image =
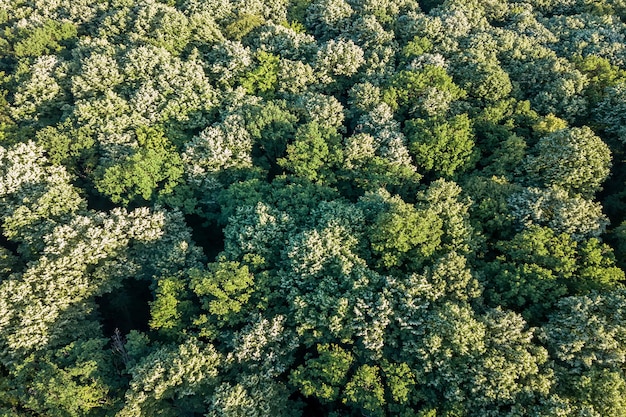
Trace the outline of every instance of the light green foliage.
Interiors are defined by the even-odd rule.
[[[130,213],[119,208],[107,214],[87,212],[83,201],[69,184],[69,178],[62,168],[48,166],[39,148],[30,143],[18,145],[9,150],[0,148],[7,170],[1,173],[0,181],[3,206],[8,212],[1,213],[5,228],[12,232],[7,236],[21,243],[21,252],[30,262],[23,272],[11,276],[0,284],[3,338],[3,361],[24,352],[36,351],[73,340],[72,326],[79,327],[94,308],[93,297],[110,292],[129,276],[142,277],[142,268],[151,268],[157,274],[185,265],[187,256],[194,252],[187,242],[178,240],[183,233],[170,223],[182,221],[163,212],[138,209]]]
[[[523,166],[530,182],[547,186],[558,186],[571,193],[589,196],[601,189],[601,185],[609,174],[611,163],[611,153],[609,147],[588,127],[559,130],[540,139],[523,162]]]
[[[325,182],[332,181],[334,176],[333,171],[335,167],[339,166],[342,161],[342,153],[340,149],[340,136],[335,129],[321,126],[316,122],[312,122],[300,126],[295,133],[295,141],[287,146],[286,151],[286,158],[278,158],[278,164],[282,167],[292,172],[296,175],[307,179],[314,182]]]
[[[227,353],[226,363],[232,366],[232,372],[244,372],[254,377],[260,375],[275,379],[279,376],[283,376],[288,369],[293,365],[295,350],[300,344],[299,339],[291,327],[287,325],[285,316],[277,315],[272,317],[256,314],[250,317],[250,323],[239,330],[235,331],[229,342],[234,348]]]
[[[274,209],[260,202],[254,205],[240,207],[229,220],[228,225],[224,228],[225,240],[225,251],[230,259],[245,260],[252,263],[257,267],[270,266],[275,264],[280,258],[283,243],[292,227],[291,218],[286,212]]]
[[[363,55],[363,51],[360,47],[350,40],[330,40],[319,48],[315,62],[315,69],[317,70],[322,82],[327,83],[331,82],[335,76],[350,76],[355,74],[364,61]]]
[[[429,52],[432,49],[433,45],[429,38],[416,36],[405,45],[402,49],[401,54],[406,62],[410,62],[412,59]]]
[[[511,241],[499,243],[498,248],[503,255],[486,267],[485,274],[486,295],[491,303],[521,310],[525,317],[532,320],[542,320],[562,295],[584,294],[594,289],[607,289],[619,287],[619,281],[623,279],[623,271],[616,267],[612,251],[605,245],[593,238],[578,244],[565,234],[557,234],[549,229],[531,225],[528,229],[518,234]]]
[[[545,26],[558,38],[558,44],[552,47],[559,55],[569,58],[575,65],[578,57],[590,58],[594,61],[594,56],[606,59],[613,64],[623,65],[625,48],[619,37],[619,32],[624,24],[607,3],[617,6],[620,2],[623,11],[624,5],[621,0],[598,1],[584,0],[578,0],[570,3],[577,3],[578,11],[572,10],[572,15],[564,14],[557,14],[544,22]],[[608,14],[602,11],[602,7],[607,7]]]
[[[532,127],[533,131],[538,135],[542,136],[546,136],[550,134],[567,128],[568,126],[566,121],[553,115],[554,114],[548,114],[535,124]]]
[[[177,346],[165,346],[157,349],[142,359],[139,363],[129,370],[131,376],[130,387],[126,393],[125,406],[116,416],[120,417],[162,415],[176,417],[179,406],[190,411],[199,411],[204,409],[204,398],[210,394],[216,384],[216,378],[218,374],[218,367],[222,359],[220,355],[212,345],[208,345],[190,338],[187,342]]]
[[[343,125],[345,117],[344,112],[345,110],[342,104],[334,96],[315,93],[306,93],[299,96],[295,104],[296,109],[301,115],[306,122],[314,122],[325,128],[334,128],[341,132],[346,128]]]
[[[394,403],[403,404],[407,402],[409,398],[409,395],[416,383],[414,375],[407,363],[384,363],[382,368],[391,399]]]
[[[32,65],[20,86],[15,92],[10,113],[13,118],[31,122],[41,122],[50,118],[54,119],[58,117],[59,112],[61,105],[65,98],[65,93],[60,82],[66,75],[66,68],[58,58],[52,55],[46,55],[38,57]]]
[[[359,367],[351,379],[347,384],[345,388],[344,399],[345,403],[352,405],[358,409],[362,409],[370,415],[377,416],[384,416],[383,406],[385,402],[384,395],[384,388],[381,381],[378,368],[367,364]]]
[[[233,41],[227,40],[214,46],[205,58],[205,65],[208,69],[214,80],[218,82],[220,86],[232,86],[237,79],[253,64],[253,57],[249,48],[244,46],[238,41]]]
[[[592,109],[595,109],[595,106],[604,99],[606,89],[614,86],[626,78],[626,72],[613,64],[608,59],[595,55],[588,55],[583,57],[574,57],[574,61],[578,69],[587,76],[589,84],[586,88],[586,94],[589,99]]]
[[[36,139],[36,143],[44,149],[49,160],[52,164],[65,166],[69,173],[76,173],[81,164],[90,165],[95,164],[94,158],[95,154],[93,147],[95,143],[94,139],[87,133],[83,130],[72,130],[68,123],[55,128],[49,126],[37,132]]]
[[[358,246],[360,236],[363,231],[363,213],[356,208],[335,202],[333,203],[322,203],[320,209],[312,214],[315,221],[310,227],[292,237],[285,252],[288,260],[285,265],[285,271],[280,274],[282,288],[286,291],[297,326],[297,330],[308,343],[318,340],[323,341],[341,340],[346,342],[357,335],[363,336],[362,342],[369,350],[378,351],[384,343],[383,338],[384,329],[388,322],[390,311],[384,294],[378,293],[382,283],[379,275],[366,268],[364,259],[359,256],[359,251],[366,249]]]
[[[281,59],[279,63],[277,87],[279,92],[295,94],[299,93],[315,82],[315,78],[314,71],[311,65],[300,61],[294,61],[285,59]]]
[[[0,416],[233,417],[362,416],[397,417],[617,417],[626,415],[626,349],[624,281],[625,225],[609,228],[623,222],[626,52],[626,2],[617,0],[0,0]]]
[[[312,0],[306,11],[305,23],[306,27],[314,33],[318,38],[325,39],[332,38],[347,28],[351,17],[354,11],[348,2],[344,0]]]
[[[516,222],[518,227],[527,227],[534,224],[548,227],[558,233],[567,233],[575,240],[580,241],[592,237],[598,238],[605,230],[608,220],[602,212],[602,208],[600,204],[577,195],[573,196],[568,195],[567,191],[555,187],[546,189],[539,189],[531,187],[509,196],[507,201],[510,208],[511,215]]]
[[[185,287],[185,282],[176,278],[163,278],[158,281],[155,293],[155,299],[150,304],[150,311],[151,319],[149,324],[152,329],[159,330],[162,334],[175,337],[188,325],[189,317],[194,311],[193,303],[189,299],[189,292]]]
[[[317,346],[317,356],[308,358],[304,364],[292,371],[289,377],[290,383],[299,388],[303,395],[308,396],[314,396],[323,402],[331,402],[335,400],[339,397],[340,390],[346,385],[348,372],[351,368],[355,357],[349,352],[337,345],[322,344]]]
[[[547,367],[548,355],[546,349],[533,343],[535,335],[534,329],[529,329],[521,316],[513,312],[497,310],[488,310],[481,320],[485,327],[485,351],[481,354],[476,367],[469,371],[473,387],[467,400],[467,409],[470,415],[499,416],[511,409],[528,410],[535,400],[527,400],[534,397],[542,401],[549,395],[554,383],[551,370]]]
[[[13,51],[17,57],[37,57],[51,53],[58,52],[63,49],[63,42],[76,37],[77,33],[77,29],[75,25],[69,22],[60,22],[49,19],[39,26],[31,28],[25,28],[18,30],[14,41]]]
[[[566,298],[559,302],[558,307],[550,317],[549,321],[543,328],[542,339],[547,342],[549,348],[554,358],[573,370],[585,370],[596,366],[616,369],[622,366],[626,358],[625,331],[622,317],[624,313],[622,309],[624,298],[624,291],[616,291],[603,294],[593,293],[587,296],[573,297]]]
[[[387,268],[403,267],[412,270],[417,270],[436,250],[441,242],[443,222],[432,209],[419,209],[412,205],[404,202],[397,196],[387,198],[389,208],[378,215],[372,228],[370,235],[372,249],[380,258],[380,266]]]
[[[134,20],[129,38],[133,41],[138,42],[145,42],[164,49],[175,54],[180,53],[185,47],[189,41],[191,36],[191,26],[186,16],[174,7],[155,1],[141,2],[135,10]]]
[[[166,196],[172,193],[183,173],[182,162],[179,155],[165,136],[162,130],[153,128],[141,128],[136,131],[139,148],[132,154],[123,159],[117,164],[103,169],[96,181],[98,191],[110,197],[112,201],[127,204],[132,201],[150,201],[157,200],[159,196]]]
[[[439,176],[450,177],[469,168],[478,156],[474,147],[473,135],[470,121],[466,114],[452,117],[448,120],[438,118],[422,119],[413,119],[406,122],[406,132],[409,143],[409,148],[418,167],[431,172]]]
[[[0,400],[7,404],[18,405],[34,412],[51,416],[84,415],[97,415],[113,403],[111,388],[116,384],[115,378],[107,367],[112,367],[110,351],[105,350],[106,339],[93,338],[76,341],[55,351],[50,351],[43,357],[31,356],[13,369],[10,375],[12,385],[5,388],[0,396]],[[17,406],[12,410],[17,413]]]
[[[410,117],[424,117],[443,116],[447,114],[451,103],[463,97],[466,93],[455,84],[444,68],[426,64],[422,69],[411,71],[400,71],[393,78],[390,85],[384,93],[384,101],[401,114]]]
[[[576,410],[583,410],[590,415],[598,416],[605,415],[622,415],[626,410],[624,402],[624,394],[626,387],[623,368],[625,358],[626,334],[622,323],[624,297],[623,290],[603,294],[593,293],[588,296],[566,298],[559,302],[557,310],[552,314],[548,323],[543,327],[541,337],[558,364],[556,375],[560,383],[560,395],[570,399]]]
[[[242,86],[249,94],[270,95],[275,91],[278,80],[278,73],[279,59],[277,56],[261,51],[257,54],[257,59],[259,63],[257,67],[251,71],[243,75],[240,82]]]
[[[0,205],[0,213],[4,236],[21,244],[22,255],[29,261],[31,255],[43,248],[42,236],[51,231],[57,221],[64,222],[73,214],[86,207],[76,189],[69,184],[71,178],[62,167],[49,166],[43,154],[43,150],[31,142],[8,148],[0,148]]]
[[[416,197],[423,207],[436,214],[442,220],[442,228],[443,234],[441,238],[441,243],[439,251],[457,251],[461,253],[469,253],[474,245],[474,232],[470,224],[468,210],[472,200],[461,197],[462,189],[455,182],[440,179],[433,182],[425,192],[420,192]]]
[[[247,266],[242,266],[237,262],[231,262],[219,259],[217,263],[209,264],[207,272],[196,271],[191,277],[190,284],[191,290],[199,297],[202,308],[218,318],[219,321],[237,322],[236,318],[249,299],[254,289],[254,279]]]
[[[211,399],[211,404],[207,417],[238,417],[242,416],[257,417],[269,416],[284,417],[295,417],[301,415],[301,407],[296,403],[288,399],[290,393],[283,384],[262,376],[253,375],[243,377],[241,382],[234,385],[224,383],[217,387]]]
[[[390,163],[400,165],[415,171],[415,167],[411,164],[411,160],[409,152],[406,146],[406,139],[401,131],[399,122],[394,119],[393,110],[385,103],[379,103],[372,110],[364,114],[359,118],[358,123],[359,131],[372,135],[375,140],[375,154],[389,161]]]

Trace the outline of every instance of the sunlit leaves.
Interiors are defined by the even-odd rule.
[[[589,196],[601,189],[601,185],[608,175],[611,164],[611,153],[607,145],[588,127],[559,130],[540,139],[524,162],[524,166],[531,182],[550,186],[558,186],[570,192]]]
[[[406,124],[406,130],[409,141],[409,147],[418,167],[444,177],[452,177],[458,172],[468,169],[476,159],[477,154],[475,150],[471,125],[469,118],[464,114],[445,120],[433,118],[429,119],[411,119]]]
[[[171,194],[183,173],[182,162],[179,155],[175,151],[169,141],[163,134],[162,130],[151,128],[137,129],[137,140],[139,144],[139,149],[116,164],[102,169],[102,173],[96,181],[97,190],[110,197],[112,201],[127,204],[132,201],[148,201],[155,200],[157,196]]]
[[[249,299],[251,294],[254,290],[254,278],[245,265],[241,266],[236,262],[220,261],[209,265],[208,271],[204,272],[197,271],[191,276],[190,287],[195,294],[200,298],[200,303],[203,308],[211,314],[218,317],[218,320],[232,321],[242,309]]]
[[[339,346],[326,344],[317,346],[318,357],[309,358],[304,366],[300,366],[291,373],[290,377],[290,381],[293,385],[298,386],[300,390],[304,395],[309,396],[314,395],[322,401],[333,401],[337,399],[341,388],[345,386],[347,378],[347,374],[354,360],[354,356],[349,352]]]

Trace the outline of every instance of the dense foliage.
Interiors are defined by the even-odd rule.
[[[0,0],[0,416],[33,417],[112,416],[120,417],[359,416],[437,417],[542,416],[626,417],[626,169],[626,5],[623,0],[28,0]]]

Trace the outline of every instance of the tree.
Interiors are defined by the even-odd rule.
[[[95,184],[98,191],[110,197],[113,202],[127,204],[131,202],[148,201],[154,201],[161,197],[172,194],[183,174],[182,161],[161,129],[143,127],[136,130],[139,149],[119,162],[108,167],[101,166],[101,171],[97,176]]]
[[[578,196],[570,196],[565,190],[555,187],[544,189],[530,187],[510,195],[507,200],[510,210],[510,214],[517,224],[518,229],[527,227],[534,224],[548,227],[558,233],[568,233],[575,241],[582,241],[590,237],[599,238],[608,224],[608,219],[602,212],[602,208],[600,204]]]
[[[340,149],[340,138],[335,129],[321,126],[316,122],[312,122],[300,126],[295,133],[295,139],[293,143],[287,145],[285,158],[279,158],[278,163],[281,167],[285,168],[297,175],[314,182],[333,182],[333,170],[342,163],[342,153]]]
[[[625,103],[623,99],[626,88],[626,83],[622,82],[605,89],[605,95],[603,100],[599,103],[594,112],[597,120],[601,123],[604,128],[608,132],[616,135],[621,142],[626,142],[626,129],[624,129],[623,109],[625,108]]]
[[[411,152],[417,166],[438,176],[453,177],[459,172],[469,169],[477,158],[470,121],[466,114],[455,116],[448,120],[434,118],[426,119],[414,119],[407,121],[405,126]]]
[[[419,209],[412,205],[404,202],[399,196],[387,197],[388,208],[380,213],[377,217],[370,233],[371,246],[374,253],[380,257],[379,265],[383,268],[396,268],[400,267],[412,271],[418,270],[423,264],[439,247],[441,242],[443,222],[434,211],[428,208]]]
[[[540,185],[551,186],[558,186],[571,193],[586,196],[590,196],[601,189],[601,185],[609,174],[611,163],[611,153],[607,145],[587,127],[558,130],[540,139],[523,162],[523,167],[527,174],[529,182]]]
[[[348,374],[355,357],[349,352],[337,345],[322,344],[316,346],[317,354],[316,358],[310,354],[305,363],[292,371],[289,377],[290,383],[297,387],[303,395],[308,396],[315,395],[321,402],[333,402],[339,398],[340,390],[346,385]]]
[[[61,51],[64,47],[68,40],[75,38],[77,35],[77,29],[75,25],[70,22],[61,22],[51,19],[46,19],[41,25],[33,27],[24,27],[17,31],[15,35],[13,49],[15,56],[22,57],[38,57]]]
[[[248,72],[241,77],[241,85],[250,94],[255,94],[271,96],[276,89],[278,79],[279,57],[262,51],[257,54],[258,65],[255,69]]]
[[[131,416],[148,416],[156,413],[166,416],[176,416],[181,412],[186,413],[201,412],[205,410],[204,399],[214,390],[217,383],[218,370],[223,359],[212,345],[208,345],[193,339],[188,340],[177,346],[164,346],[156,349],[129,370],[132,378],[126,395],[124,408],[116,415],[120,417]]]
[[[206,272],[197,271],[190,278],[190,289],[199,297],[202,309],[216,317],[218,322],[238,322],[237,317],[254,291],[254,278],[245,265],[241,266],[238,262],[231,262],[221,259],[217,262],[209,265]]]
[[[559,382],[557,393],[570,400],[574,410],[592,415],[619,415],[625,413],[624,392],[626,386],[623,366],[625,358],[625,331],[622,324],[624,294],[622,290],[602,294],[594,293],[584,296],[565,298],[558,303],[557,308],[551,315],[549,322],[541,329],[540,338],[547,346],[551,356],[555,362],[556,377]]]
[[[352,378],[347,384],[345,388],[344,401],[348,404],[354,405],[357,409],[365,410],[368,414],[376,416],[384,416],[383,405],[385,404],[384,389],[379,375],[379,371],[377,367],[365,364],[359,367]]]
[[[452,102],[465,96],[465,92],[455,84],[444,68],[432,65],[425,65],[422,69],[412,71],[406,70],[398,72],[392,79],[389,87],[384,93],[384,101],[390,105],[392,109],[396,110],[402,115],[406,117],[418,116],[423,117],[443,116],[447,114]]]
[[[545,320],[545,315],[553,308],[560,298],[569,295],[585,294],[592,290],[607,290],[619,287],[624,272],[615,266],[615,260],[609,247],[592,238],[577,244],[566,234],[557,234],[549,229],[533,225],[526,230],[517,234],[510,241],[500,242],[497,246],[502,255],[485,267],[484,274],[485,295],[490,304],[511,308],[521,312],[524,317],[532,322]]]

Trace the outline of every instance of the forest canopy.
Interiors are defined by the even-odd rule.
[[[626,24],[626,2],[617,0],[0,0],[0,417],[241,417],[354,416],[381,417],[626,416]]]

